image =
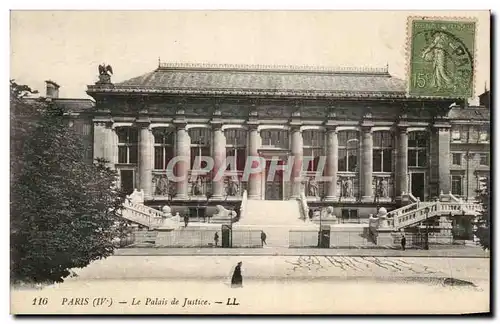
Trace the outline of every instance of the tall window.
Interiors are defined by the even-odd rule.
[[[324,133],[319,130],[305,130],[303,133],[303,154],[305,158],[309,159],[309,164],[307,170],[310,171],[317,171],[318,163],[319,163],[319,159],[322,155],[324,144]]]
[[[452,164],[455,165],[461,165],[462,154],[460,153],[452,153]]]
[[[451,180],[452,194],[457,195],[462,195],[462,176],[460,175],[452,175]]]
[[[194,163],[196,158],[200,156],[211,156],[211,148],[210,150],[212,131],[208,128],[189,128],[189,133],[191,140],[191,169],[193,169],[200,166],[195,166]],[[205,168],[207,162],[203,161],[202,160],[201,164],[201,168]]]
[[[174,149],[174,132],[172,129],[164,128],[154,128],[153,132],[154,138],[154,170],[164,170],[167,168],[169,161],[175,156]]]
[[[136,128],[128,127],[118,127],[116,131],[118,138],[118,163],[129,164],[133,164],[137,163],[138,150],[137,146],[138,140],[138,132]]]
[[[338,161],[338,171],[344,171],[355,172],[358,170],[359,140],[359,136],[357,131],[340,131],[338,135],[338,139],[339,145],[338,152],[339,156]]]
[[[480,128],[479,141],[482,142],[488,142],[489,140],[489,126],[483,126]]]
[[[489,166],[489,154],[487,153],[480,153],[479,155],[480,161],[480,165],[483,166]]]
[[[454,141],[461,141],[461,139],[462,127],[458,125],[453,125],[451,131],[451,140]]]
[[[269,146],[281,148],[288,148],[289,146],[288,131],[286,130],[272,129],[268,129],[266,130],[262,130],[261,132],[262,144],[264,146]]]
[[[393,137],[391,132],[387,131],[378,131],[373,133],[373,141],[374,145],[373,150],[373,172],[392,172],[392,162],[393,142]]]
[[[247,135],[247,131],[243,129],[229,129],[225,131],[226,141],[226,157],[228,160],[231,158],[236,160],[230,162],[234,164],[232,165],[228,165],[226,169],[234,168],[234,165],[236,166],[236,170],[243,171],[245,166],[246,158],[246,145],[247,141],[246,137]]]
[[[427,132],[419,131],[414,132],[410,132],[408,142],[408,166],[415,167],[423,167],[427,166],[427,162],[428,154],[427,155],[429,137]]]

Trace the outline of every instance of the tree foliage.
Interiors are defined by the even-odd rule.
[[[482,211],[481,211],[477,221],[477,229],[475,233],[479,240],[480,245],[485,249],[490,249],[490,214],[491,210],[490,201],[490,190],[491,184],[488,178],[481,181],[481,187],[478,191],[477,199],[482,206]]]
[[[43,99],[28,100],[24,94],[34,92],[28,87],[19,85],[11,81],[11,112],[13,151],[11,158],[11,277],[12,281],[59,282],[69,275],[71,269],[84,267],[94,260],[104,258],[112,254],[114,249],[113,240],[121,235],[122,223],[119,213],[125,196],[115,188],[116,172],[106,165],[106,161],[98,160],[93,163],[86,163],[84,146],[80,136],[70,126],[63,110],[51,102]]]

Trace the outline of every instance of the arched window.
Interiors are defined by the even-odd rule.
[[[408,143],[408,166],[413,167],[427,167],[428,153],[429,137],[428,132],[422,131],[409,132]]]
[[[394,145],[393,134],[389,131],[376,131],[373,135],[373,172],[392,172],[392,154]]]
[[[233,165],[228,165],[227,168],[228,169],[236,167],[236,171],[243,171],[245,166],[246,158],[247,135],[247,131],[244,129],[225,129],[226,145],[226,159],[235,159],[234,164],[232,160]]]
[[[303,152],[304,158],[309,159],[309,164],[307,170],[310,171],[317,171],[318,163],[319,163],[319,159],[322,155],[324,144],[324,133],[319,130],[303,130]]]
[[[340,131],[338,134],[338,144],[339,142],[338,151],[338,171],[351,172],[358,172],[359,150],[359,135],[357,131]]]
[[[138,150],[137,146],[138,140],[138,132],[136,128],[130,127],[116,127],[116,133],[118,137],[118,163],[127,164],[133,164],[137,163]]]
[[[167,128],[153,128],[154,142],[154,170],[166,170],[169,162],[175,155],[174,150],[174,130]]]
[[[211,140],[212,134],[211,129],[207,128],[190,128],[189,133],[191,140],[191,169],[201,166],[195,166],[194,163],[196,158],[200,156],[211,156]],[[202,160],[201,168],[206,168],[206,162]]]
[[[286,130],[274,129],[266,129],[261,131],[262,145],[263,146],[274,147],[288,149],[289,145],[288,131]]]

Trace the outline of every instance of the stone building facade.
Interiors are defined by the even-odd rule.
[[[313,67],[291,67],[161,64],[154,71],[120,83],[113,83],[108,73],[101,74],[97,83],[88,86],[87,93],[95,99],[95,107],[75,115],[92,127],[93,158],[104,157],[119,173],[121,187],[130,192],[134,189],[143,190],[148,204],[152,206],[207,206],[219,204],[231,206],[239,203],[246,189],[249,199],[281,200],[294,199],[304,192],[311,206],[333,206],[337,215],[347,219],[363,219],[383,206],[390,210],[405,204],[412,195],[426,201],[449,191],[461,197],[474,197],[479,178],[489,174],[489,109],[485,107],[465,107],[460,99],[407,96],[405,82],[390,75],[387,69],[332,69]],[[213,180],[214,173],[199,174],[193,169],[196,156],[213,156],[217,167],[226,157],[234,157],[236,166],[220,180]],[[267,176],[272,160],[279,164],[286,164],[289,155],[307,164],[306,178],[299,181],[289,180],[279,172],[270,180]],[[241,176],[248,156],[266,158],[266,170],[243,181]],[[312,177],[319,168],[320,156],[325,156],[324,174],[334,181],[317,182]],[[167,172],[190,176],[181,182],[169,181]],[[186,157],[186,161],[177,163],[174,170],[167,170],[170,160],[176,156]]]

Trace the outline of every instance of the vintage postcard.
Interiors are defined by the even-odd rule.
[[[490,146],[490,11],[11,11],[10,119],[11,145],[10,166],[11,314],[490,314]]]

